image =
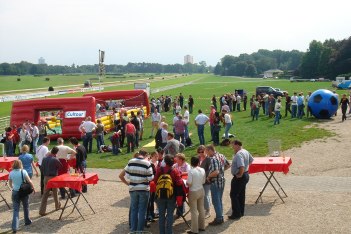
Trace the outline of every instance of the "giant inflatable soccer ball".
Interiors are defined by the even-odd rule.
[[[327,119],[334,115],[336,112],[338,108],[338,99],[336,95],[332,92],[328,90],[323,89],[319,89],[311,94],[311,97],[309,98],[308,105],[310,107],[312,115],[319,119]]]

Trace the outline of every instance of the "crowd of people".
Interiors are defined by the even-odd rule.
[[[205,229],[204,219],[211,217],[211,205],[216,216],[210,225],[219,225],[224,222],[222,202],[222,198],[225,184],[224,171],[231,168],[232,179],[230,195],[232,206],[232,214],[228,219],[238,219],[244,215],[245,187],[249,180],[248,169],[253,159],[250,153],[243,149],[240,141],[236,140],[231,143],[234,151],[232,163],[228,161],[224,155],[216,151],[215,146],[220,145],[220,130],[224,126],[224,134],[223,138],[229,142],[230,132],[233,125],[233,119],[231,113],[250,110],[250,115],[253,121],[258,120],[261,108],[263,114],[274,119],[274,125],[279,124],[282,117],[283,98],[267,94],[253,95],[249,99],[245,93],[241,95],[237,93],[221,95],[218,99],[218,106],[216,95],[212,95],[209,117],[199,108],[193,124],[190,120],[190,114],[193,114],[194,100],[190,94],[187,100],[181,93],[173,99],[171,95],[151,99],[151,129],[150,138],[155,138],[155,151],[150,154],[142,150],[138,151],[122,171],[119,177],[129,188],[131,200],[130,213],[130,231],[142,231],[150,222],[159,217],[159,233],[172,233],[173,216],[176,209],[176,217],[182,217],[184,213],[184,204],[187,194],[192,218],[191,229],[187,233],[197,233]],[[58,191],[46,189],[46,184],[49,179],[69,171],[68,159],[76,158],[75,171],[85,174],[87,154],[92,153],[93,138],[96,138],[97,152],[110,151],[117,156],[121,152],[121,148],[126,147],[126,153],[134,153],[136,148],[140,148],[140,142],[143,138],[144,128],[144,115],[142,107],[135,114],[133,110],[130,117],[122,108],[117,111],[111,102],[114,127],[112,133],[108,138],[112,144],[111,149],[106,148],[104,137],[106,130],[99,118],[95,124],[89,115],[78,128],[81,133],[82,145],[74,137],[69,140],[73,147],[66,146],[62,138],[57,138],[57,144],[49,151],[50,139],[47,135],[48,130],[52,131],[46,122],[31,123],[27,121],[19,127],[15,125],[5,129],[4,142],[6,156],[16,155],[17,148],[19,159],[14,163],[9,179],[13,189],[12,198],[14,204],[12,228],[16,233],[19,223],[19,204],[23,202],[25,224],[30,225],[28,197],[19,197],[18,192],[20,186],[25,180],[33,186],[31,179],[33,175],[40,176],[40,190],[42,197],[39,214],[46,215],[46,206],[48,197],[52,194],[55,202],[55,209],[59,210],[61,206],[58,197]],[[303,93],[294,92],[291,97],[286,91],[284,99],[285,105],[285,117],[298,118],[308,117],[312,114],[307,104],[311,95],[309,91],[305,98]],[[189,166],[182,151],[187,147],[192,145],[189,130],[189,124],[196,126],[200,145],[197,150],[198,157],[192,157]],[[345,93],[340,100],[342,115],[342,121],[346,120],[347,107],[351,115],[350,100]],[[209,122],[212,145],[206,145],[204,130]],[[170,124],[166,122],[166,117],[160,114],[171,111],[175,115]],[[62,199],[66,196],[66,189],[59,189]],[[35,166],[33,154],[37,157],[39,169]],[[70,189],[70,196],[75,196],[76,191]],[[160,188],[160,179],[164,184],[164,189]],[[103,111],[105,107],[100,106],[98,110]],[[87,192],[87,187],[83,186],[83,192]],[[173,184],[167,188],[167,181]]]
[[[47,136],[42,139],[41,145],[36,148],[36,152],[35,154],[40,172],[40,184],[41,202],[39,210],[39,215],[44,216],[47,214],[46,210],[48,197],[52,194],[55,204],[55,209],[57,210],[61,209],[61,204],[58,198],[58,189],[46,189],[47,181],[56,176],[70,172],[68,160],[75,159],[74,171],[84,175],[86,168],[86,164],[87,154],[85,148],[79,144],[79,141],[75,137],[70,138],[70,142],[74,148],[64,145],[64,141],[61,137],[57,139],[57,145],[53,146],[51,150],[49,150],[50,140]],[[23,205],[25,225],[30,225],[32,221],[29,216],[29,195],[24,195],[19,192],[22,183],[27,182],[30,184],[34,192],[35,192],[34,186],[31,180],[35,170],[35,175],[39,177],[39,172],[35,164],[33,155],[29,153],[30,149],[28,145],[23,144],[21,148],[21,152],[17,160],[14,161],[9,177],[9,184],[12,189],[13,212],[12,229],[15,234],[18,230],[19,226],[19,213],[20,203],[24,204]],[[64,188],[60,188],[61,199],[64,199],[66,195],[66,191]],[[77,191],[70,189],[70,193],[69,196],[74,197]],[[82,192],[87,192],[87,186],[83,185]]]
[[[196,151],[198,155],[191,158],[190,165],[186,162],[184,154],[180,153],[174,155],[166,153],[161,147],[157,152],[148,153],[142,150],[135,154],[133,159],[130,160],[119,176],[122,182],[128,186],[131,201],[130,206],[129,226],[131,232],[143,231],[145,227],[151,225],[147,222],[153,222],[158,216],[159,233],[164,234],[173,234],[172,227],[175,218],[182,217],[184,213],[184,203],[187,195],[191,216],[191,229],[186,233],[198,233],[205,230],[205,219],[211,217],[211,208],[213,205],[214,213],[214,220],[209,225],[220,225],[224,222],[223,205],[222,199],[226,182],[224,175],[225,170],[231,168],[232,179],[230,193],[232,213],[228,218],[235,220],[240,219],[245,213],[245,193],[246,185],[249,180],[248,167],[253,162],[253,158],[249,152],[242,147],[242,142],[236,140],[231,143],[234,153],[232,163],[229,162],[224,155],[218,152],[213,145],[200,145]],[[156,202],[157,208],[154,207]]]

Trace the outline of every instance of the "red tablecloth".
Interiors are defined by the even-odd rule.
[[[8,180],[9,173],[0,173],[0,180]]]
[[[71,175],[67,173],[68,174],[63,174],[59,176],[57,176],[49,180],[47,184],[47,188],[60,188],[67,187],[78,191],[82,191],[82,185],[93,184],[97,184],[97,183],[99,179],[97,174],[95,173],[86,173],[84,178],[81,176],[71,176]]]
[[[249,172],[250,174],[255,173],[267,171],[282,172],[286,175],[289,171],[289,167],[292,163],[292,161],[290,157],[285,157],[285,159],[282,157],[255,157],[253,162],[250,166],[249,168]]]
[[[5,157],[0,157],[0,168],[7,170],[9,173],[12,169],[12,165],[15,160],[18,160],[18,157],[6,157],[6,161],[4,158]]]

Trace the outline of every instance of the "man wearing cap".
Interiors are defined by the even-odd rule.
[[[234,155],[231,167],[231,172],[233,176],[231,183],[231,187],[230,194],[232,209],[232,215],[229,216],[229,219],[240,219],[244,215],[245,201],[245,195],[246,185],[249,180],[249,172],[248,174],[249,165],[253,162],[253,158],[250,153],[246,150],[242,148],[242,144],[239,140],[235,140],[232,144],[234,151],[235,155]]]

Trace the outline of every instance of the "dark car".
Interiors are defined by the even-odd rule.
[[[284,96],[284,93],[280,91],[276,90],[276,89],[269,86],[260,86],[256,88],[256,96],[261,95],[261,96],[265,93],[269,95],[273,94],[276,99],[279,96]]]

